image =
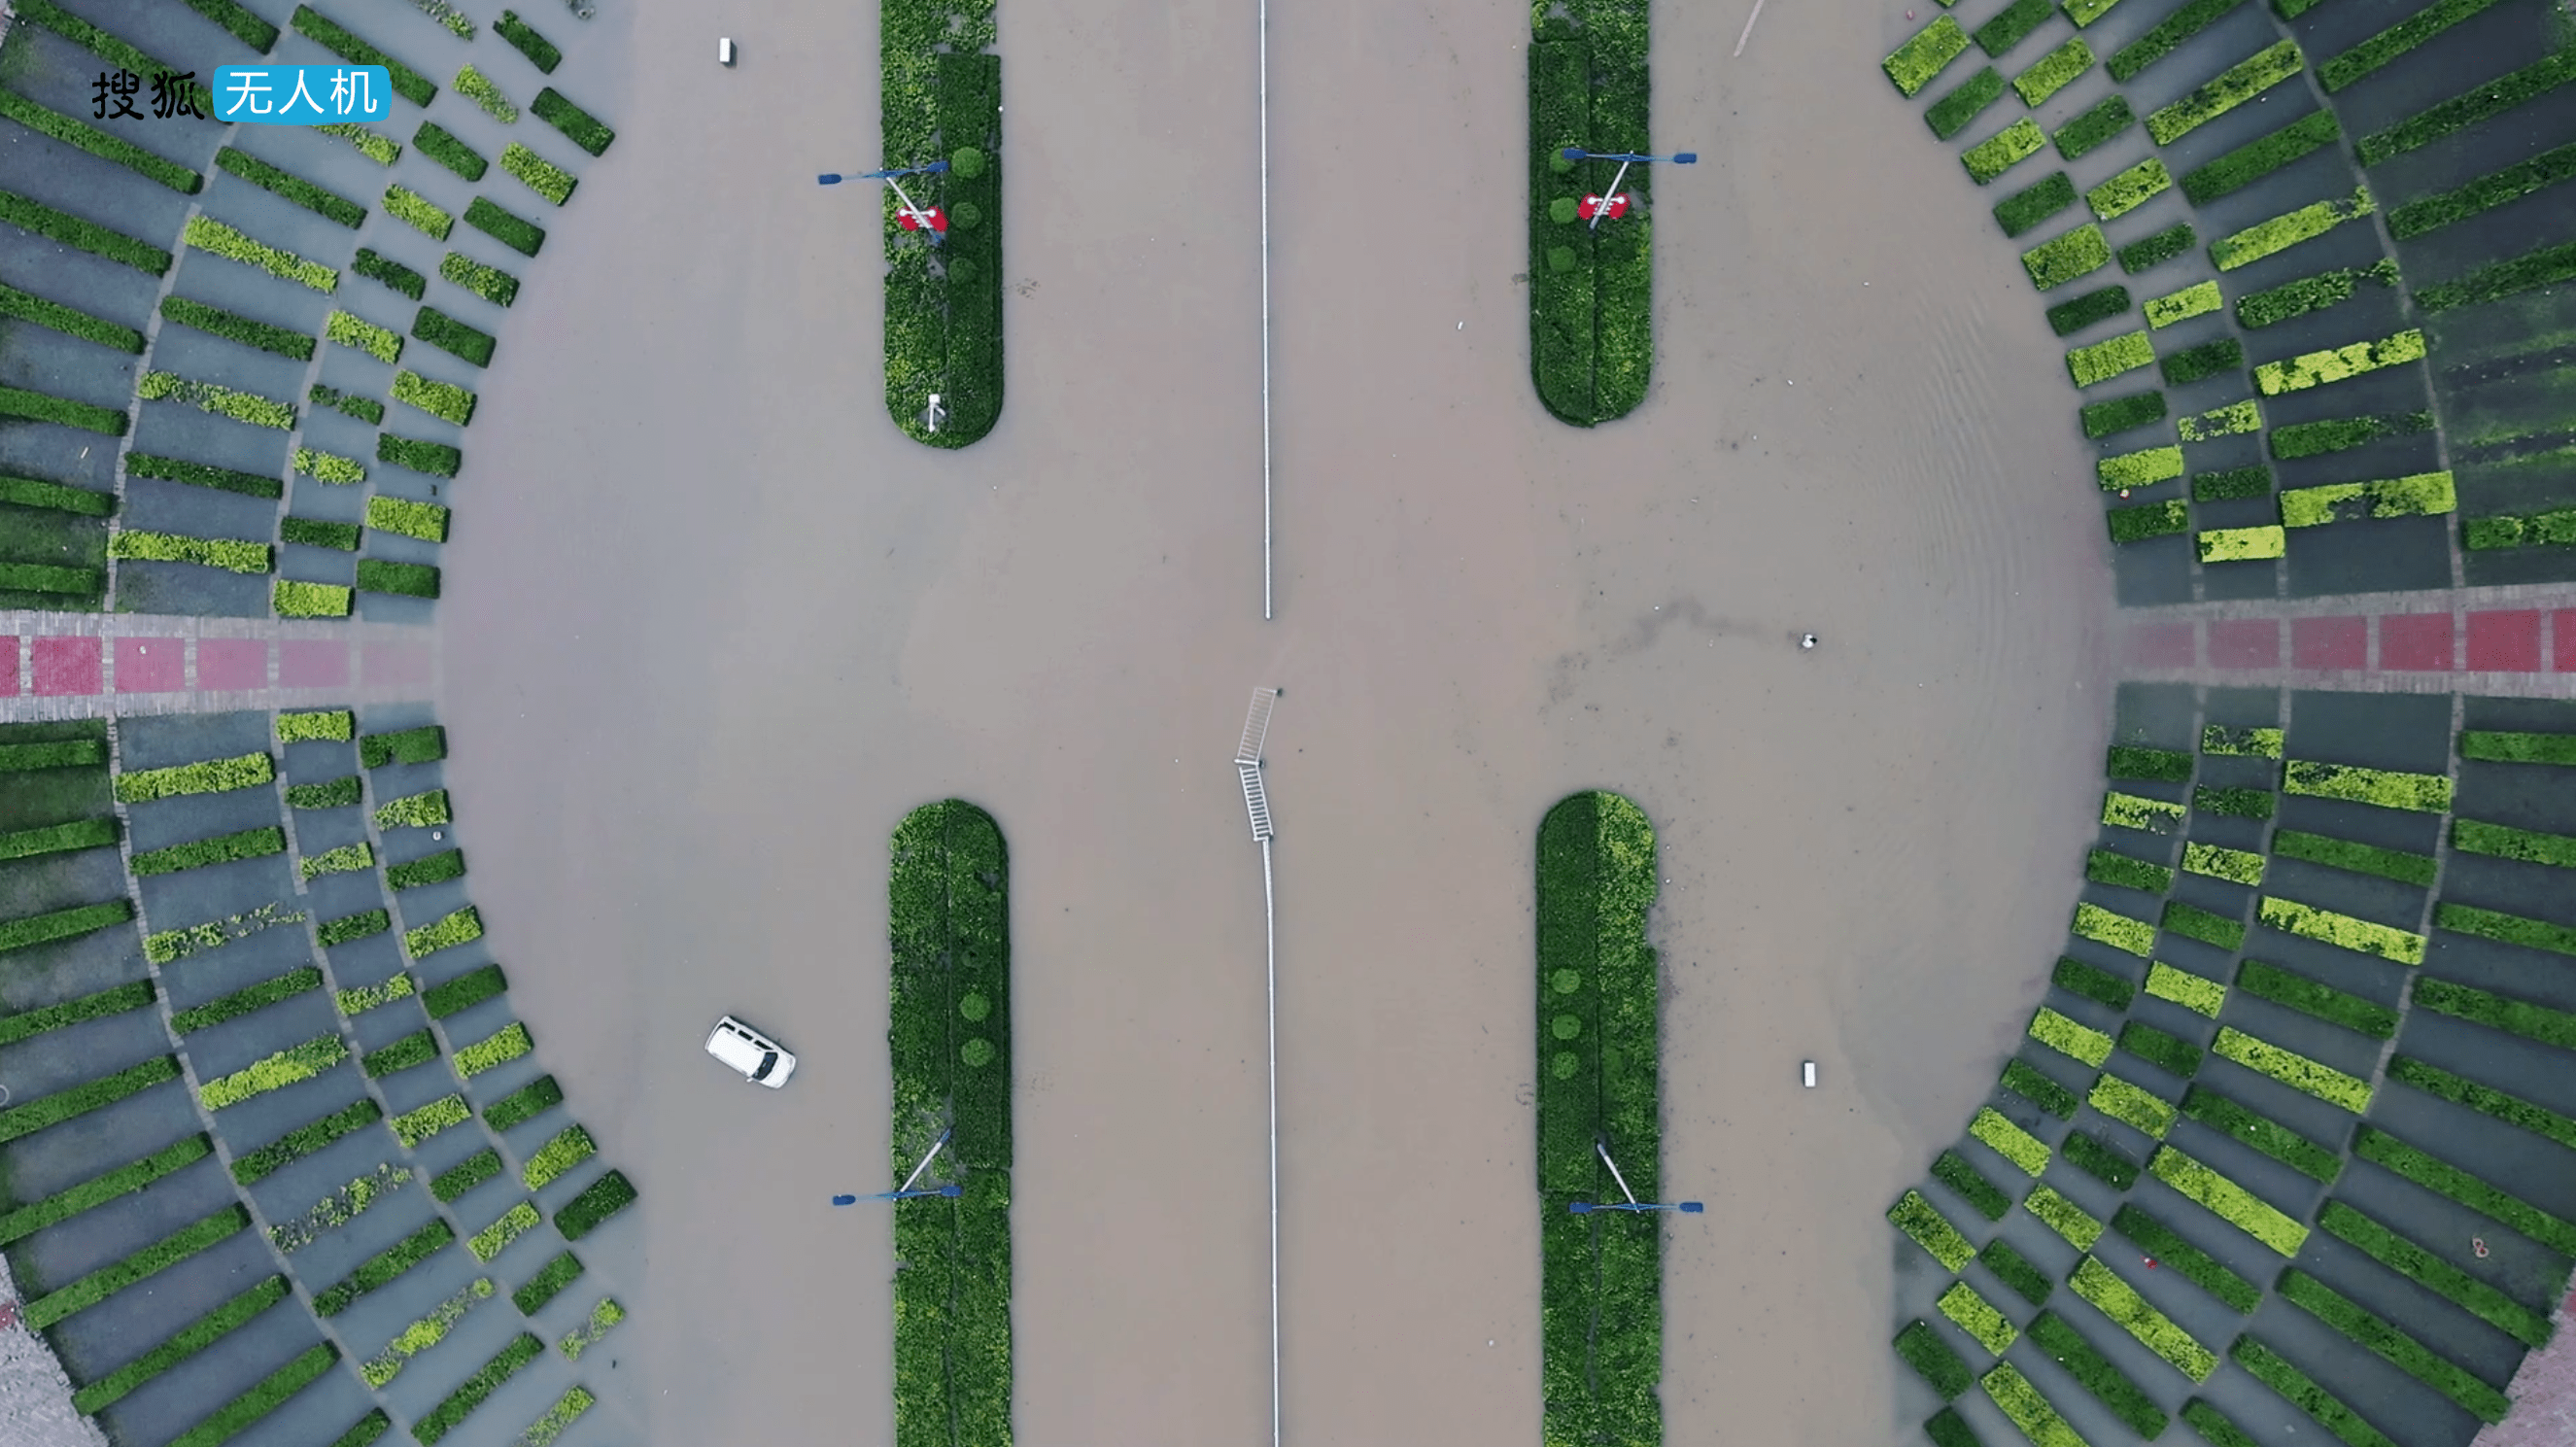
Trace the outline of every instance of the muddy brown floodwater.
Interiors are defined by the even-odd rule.
[[[2063,935],[2106,736],[2107,554],[2055,343],[1984,202],[1876,68],[1907,29],[1895,0],[1778,0],[1732,60],[1749,1],[1658,8],[1656,140],[1704,159],[1659,181],[1656,388],[1634,417],[1587,434],[1545,418],[1526,376],[1523,5],[1293,4],[1272,20],[1279,618],[1261,622],[1254,71],[1250,4],[1006,1],[1009,398],[1000,430],[957,455],[903,441],[882,414],[874,199],[810,179],[874,161],[873,7],[743,0],[603,13],[584,64],[622,138],[559,218],[493,372],[449,560],[442,709],[481,902],[550,1067],[646,1203],[596,1265],[636,1312],[595,1385],[634,1441],[887,1440],[891,1245],[883,1217],[826,1198],[886,1186],[885,838],[909,807],[955,793],[992,810],[1012,849],[1017,1054],[1016,1425],[1026,1445],[1254,1443],[1268,1431],[1261,883],[1229,757],[1253,686],[1284,687],[1268,750],[1278,838],[1286,1426],[1293,1443],[1534,1442],[1539,1416],[1532,1121],[1532,833],[1546,806],[1577,787],[1627,792],[1661,831],[1667,1183],[1709,1209],[1669,1228],[1665,1397],[1670,1441],[1898,1441],[1887,1206],[1983,1094]],[[779,1095],[729,1082],[698,1042],[725,1010],[777,1032],[805,1063]]]

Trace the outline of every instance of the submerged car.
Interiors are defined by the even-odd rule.
[[[781,1046],[734,1017],[728,1015],[721,1018],[706,1041],[707,1053],[741,1074],[746,1080],[773,1088],[783,1087],[796,1067],[796,1058]]]

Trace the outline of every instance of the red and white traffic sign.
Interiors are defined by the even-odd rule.
[[[1629,194],[1621,193],[1605,199],[1598,195],[1586,195],[1578,205],[1578,215],[1587,221],[1601,215],[1614,220],[1623,217],[1629,208],[1632,198]]]
[[[899,223],[904,230],[913,231],[927,229],[935,233],[943,234],[948,227],[946,217],[939,207],[934,206],[918,211],[905,206],[898,209]]]

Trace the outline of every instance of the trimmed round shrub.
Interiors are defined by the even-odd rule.
[[[1551,975],[1551,984],[1556,993],[1570,995],[1579,991],[1582,983],[1582,977],[1579,971],[1570,968],[1556,971]]]
[[[1550,248],[1547,254],[1547,265],[1550,270],[1556,272],[1569,272],[1575,269],[1578,261],[1572,247],[1558,246]]]
[[[1551,1062],[1551,1075],[1560,1080],[1570,1079],[1580,1070],[1580,1058],[1575,1052],[1568,1051],[1556,1053]]]
[[[995,1046],[980,1036],[965,1041],[960,1050],[960,1059],[967,1066],[977,1068],[990,1064],[996,1056]]]
[[[981,176],[985,171],[987,159],[979,149],[971,147],[960,147],[950,156],[950,169],[959,176],[970,179]]]
[[[1570,224],[1578,219],[1578,204],[1573,197],[1559,197],[1550,201],[1548,211],[1551,221],[1560,224]]]
[[[1550,149],[1547,162],[1549,170],[1555,174],[1562,175],[1569,174],[1573,171],[1575,163],[1566,159],[1563,154],[1564,146],[1559,146]]]
[[[970,1022],[980,1022],[989,1016],[991,1009],[991,1002],[980,993],[970,992],[960,999],[959,1010],[962,1017]]]
[[[957,203],[950,211],[950,218],[953,228],[963,231],[975,229],[981,222],[981,207],[973,201],[965,200]]]
[[[977,264],[972,257],[958,256],[948,260],[945,264],[946,275],[950,281],[962,283],[972,281],[977,274]]]
[[[1551,1023],[1551,1032],[1556,1039],[1570,1041],[1578,1037],[1581,1031],[1581,1022],[1578,1016],[1570,1014],[1560,1014]]]

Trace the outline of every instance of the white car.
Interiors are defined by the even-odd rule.
[[[796,1058],[781,1046],[734,1017],[727,1015],[720,1019],[704,1045],[707,1053],[742,1075],[746,1080],[774,1088],[782,1088],[796,1067]]]

